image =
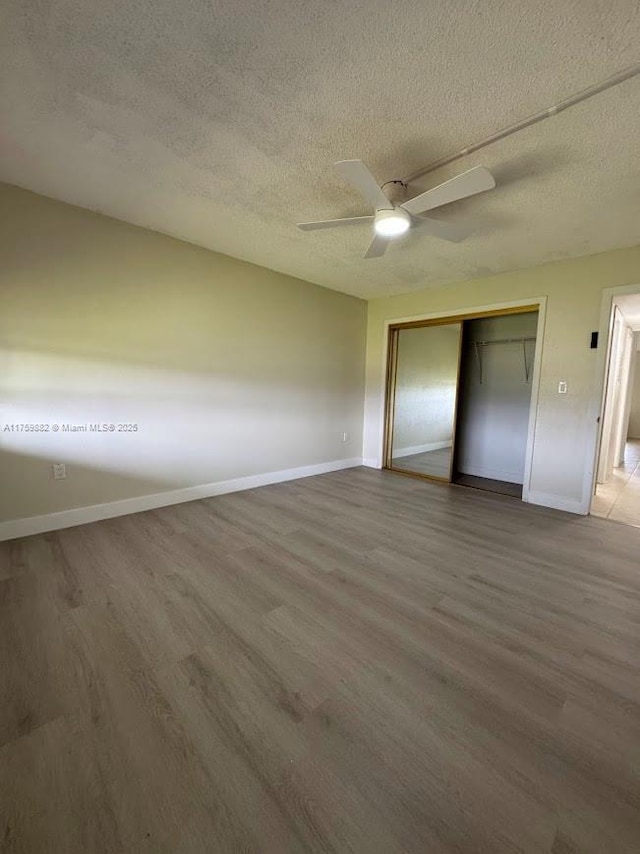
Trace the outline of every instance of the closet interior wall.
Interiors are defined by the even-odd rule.
[[[538,312],[523,313],[472,319],[464,322],[459,384],[459,394],[453,481],[490,488],[492,484],[466,481],[465,476],[490,481],[501,491],[499,484],[514,485],[521,489],[505,490],[520,495],[524,476]]]

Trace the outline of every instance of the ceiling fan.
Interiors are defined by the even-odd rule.
[[[364,162],[356,159],[336,162],[335,168],[342,179],[356,189],[375,210],[375,214],[322,221],[299,223],[298,228],[305,231],[362,223],[373,223],[374,239],[363,257],[370,258],[383,256],[391,240],[404,234],[411,228],[418,228],[424,232],[448,241],[459,242],[468,234],[457,225],[424,217],[422,213],[496,187],[491,171],[481,166],[475,167],[406,201],[400,201],[407,195],[407,184],[401,181],[390,181],[380,187]]]

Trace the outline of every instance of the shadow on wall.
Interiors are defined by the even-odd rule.
[[[3,518],[19,518],[183,488],[361,457],[366,305],[358,299],[0,184],[0,294],[0,447],[5,457]],[[51,462],[66,463],[70,476],[64,485],[51,480]],[[6,424],[49,424],[49,432],[3,431]],[[113,431],[90,431],[95,424],[115,425]]]
[[[326,364],[323,377],[305,369],[302,377],[278,375],[268,367],[260,379],[236,375],[181,371],[83,360],[38,352],[5,352],[4,403],[0,417],[0,450],[4,483],[13,485],[0,496],[0,521],[19,518],[259,474],[361,455],[357,433],[346,442],[337,437],[336,420],[342,411],[346,425],[352,423],[354,404],[348,383],[342,383],[338,369],[330,372],[334,378],[328,382]],[[69,473],[66,481],[53,481],[51,465],[65,462]]]
[[[148,479],[138,476],[132,476],[125,471],[119,471],[115,468],[101,468],[81,463],[68,453],[66,465],[67,478],[54,481],[52,466],[61,461],[60,456],[33,455],[2,450],[0,454],[0,467],[3,482],[14,484],[13,488],[0,490],[0,522],[38,515],[38,511],[32,512],[39,501],[46,501],[46,512],[50,513],[118,500],[125,493],[135,496],[162,492],[172,488],[172,484],[160,479]],[[96,482],[100,484],[101,502],[95,502]]]
[[[352,332],[359,319],[364,340],[365,304],[356,299],[158,235],[65,206],[59,206],[73,221],[74,231],[58,229],[55,223],[10,235],[10,240],[0,238],[3,262],[0,279],[3,295],[3,315],[0,319],[0,340],[9,353],[27,352],[103,362],[198,372],[220,372],[227,376],[254,376],[256,360],[276,378],[284,366],[288,374],[300,369],[300,351],[313,358],[303,364],[338,364],[353,347]],[[34,233],[37,237],[38,253],[32,251]],[[317,334],[326,328],[332,347],[327,346],[327,335]]]

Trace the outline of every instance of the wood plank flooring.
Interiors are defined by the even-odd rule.
[[[436,854],[440,852],[531,852],[621,854],[640,851],[640,529],[524,505],[506,497],[363,469],[354,469],[0,544],[0,851],[30,854],[156,854],[332,852]]]

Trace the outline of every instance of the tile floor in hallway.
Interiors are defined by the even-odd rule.
[[[626,524],[640,527],[640,439],[629,439],[625,447],[625,456],[623,465],[615,469],[613,474],[607,483],[598,484],[591,510],[592,515],[617,521]]]

